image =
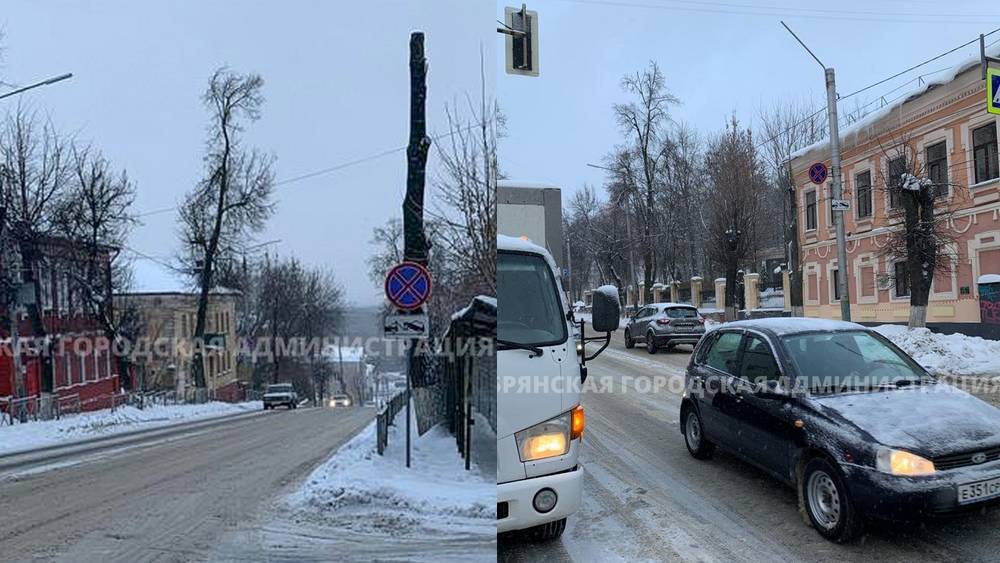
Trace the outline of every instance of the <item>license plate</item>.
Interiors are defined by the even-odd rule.
[[[960,485],[958,486],[958,504],[967,504],[1000,497],[1000,478],[993,479]]]

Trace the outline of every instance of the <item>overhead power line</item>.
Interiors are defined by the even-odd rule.
[[[838,101],[846,99],[871,89],[906,74],[979,41],[978,35],[975,39],[930,58],[905,70],[883,79],[843,96],[838,97]],[[818,109],[802,119],[757,144],[756,149],[816,117],[820,113],[826,111],[825,104]],[[924,77],[939,73],[956,67],[963,63],[953,65],[920,75],[884,93],[860,108],[865,108],[875,103],[885,96],[895,92],[912,83]],[[986,37],[1000,32],[1000,28],[996,28],[983,36]],[[905,93],[888,102],[890,104],[909,93]],[[1000,43],[1000,38],[987,45],[990,46]],[[846,118],[847,114],[842,115]]]
[[[687,12],[732,15],[742,15],[810,19],[827,21],[832,20],[883,23],[908,23],[941,25],[945,23],[960,24],[969,24],[984,23],[982,18],[964,14],[905,14],[906,18],[928,18],[926,19],[906,19],[898,15],[874,15],[878,13],[864,12],[844,12],[839,11],[828,14],[803,12],[801,8],[783,8],[727,4],[717,4],[721,7],[700,7],[642,3],[619,0],[560,0],[560,1],[586,5],[651,9],[675,12]],[[730,6],[725,8],[720,6]]]
[[[360,164],[405,151],[408,147],[404,145],[376,153],[363,157],[292,177],[273,182],[275,187],[289,184],[327,174]],[[430,137],[432,141],[435,141],[468,131],[474,128],[482,126],[484,122],[480,121],[442,134]],[[172,212],[177,210],[180,206],[177,205],[138,213],[133,216],[138,218]],[[490,124],[489,119],[485,123]]]

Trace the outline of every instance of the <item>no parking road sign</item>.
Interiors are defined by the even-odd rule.
[[[828,174],[828,170],[825,164],[821,162],[817,162],[810,167],[808,173],[811,181],[815,184],[821,184],[826,181]]]
[[[387,274],[385,282],[385,293],[390,303],[398,309],[406,311],[412,311],[418,309],[430,298],[432,290],[432,280],[429,271],[422,265],[412,262],[403,262],[393,267]]]

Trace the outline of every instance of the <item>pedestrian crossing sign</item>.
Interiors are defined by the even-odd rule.
[[[987,112],[994,114],[1000,114],[1000,68],[988,68],[986,81],[987,103]]]

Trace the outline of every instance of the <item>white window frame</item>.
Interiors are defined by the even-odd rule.
[[[992,114],[986,114],[968,120],[960,126],[960,133],[963,146],[963,151],[965,158],[966,178],[969,190],[973,192],[978,188],[986,186],[990,186],[1000,181],[1000,178],[996,178],[975,184],[975,175],[974,146],[972,136],[974,130],[993,122],[997,128],[998,138],[998,152],[1000,152],[1000,118]]]
[[[868,252],[855,257],[853,261],[853,271],[856,290],[856,298],[858,304],[873,304],[878,302],[879,295],[878,280],[879,266],[877,257],[873,252]],[[869,296],[862,295],[863,281],[863,269],[870,266],[872,269],[872,279],[873,295]]]
[[[810,233],[814,234],[818,232],[818,221],[820,213],[820,200],[818,186],[809,186],[803,189],[802,203],[803,217],[803,229],[804,233]],[[807,197],[809,193],[814,193],[816,201],[814,209],[815,211],[815,219],[813,228],[808,228],[808,216]]]
[[[952,128],[948,127],[930,132],[923,136],[916,144],[916,153],[917,161],[923,170],[927,171],[926,152],[926,148],[942,141],[946,142],[946,164],[948,171],[948,193],[942,200],[950,202],[954,194],[952,183],[954,172],[951,167],[954,162],[955,149],[954,140],[954,133]]]
[[[889,290],[890,301],[897,302],[909,302],[912,291],[912,279],[910,282],[910,293],[903,296],[897,296],[896,291],[895,264],[905,264],[907,260],[891,260],[887,258],[888,267],[887,272],[892,280],[892,284]]]
[[[968,252],[968,259],[972,266],[972,273],[971,294],[977,298],[979,297],[978,288],[978,280],[981,275],[979,252],[983,251],[994,250],[1000,248],[1000,230],[993,230],[976,234],[972,239],[967,242]],[[992,237],[993,241],[983,243],[983,239]]]

